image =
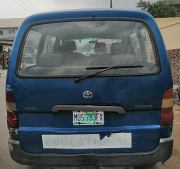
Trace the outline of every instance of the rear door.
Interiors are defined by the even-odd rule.
[[[160,63],[158,54],[154,39],[148,27],[143,23],[136,21],[113,21],[109,20],[105,21],[97,20],[99,21],[79,21],[52,23],[36,25],[29,28],[24,44],[22,52],[21,61],[18,67],[18,83],[15,87],[14,92],[19,119],[19,139],[24,150],[28,152],[44,152],[77,153],[112,152],[141,152],[150,151],[156,148],[159,142],[161,136],[160,121],[160,116],[163,94],[165,90],[171,87],[171,81],[167,79],[166,84],[164,82],[164,74],[163,70],[160,71]],[[30,62],[25,59],[30,55],[32,59]],[[110,66],[116,66],[116,68],[110,68]]]

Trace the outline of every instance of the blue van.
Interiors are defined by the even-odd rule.
[[[88,166],[142,166],[160,162],[164,162],[170,158],[173,147],[172,129],[173,115],[173,85],[169,62],[161,34],[153,17],[146,12],[114,9],[92,10],[77,10],[46,13],[31,16],[24,20],[17,33],[11,54],[8,69],[6,87],[7,121],[10,135],[9,142],[9,149],[12,159],[21,164],[34,165]]]

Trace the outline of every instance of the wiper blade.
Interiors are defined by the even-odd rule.
[[[127,66],[103,66],[99,67],[101,66],[95,67],[86,67],[86,70],[99,69],[106,69],[107,68],[113,69],[126,68],[141,68],[145,66],[139,65],[129,65]],[[108,69],[108,70],[109,70],[110,69]]]
[[[101,70],[91,74],[82,76],[76,79],[75,80],[76,84],[77,83],[82,80],[96,75],[105,71],[112,69],[127,68],[141,68],[145,66],[139,65],[136,65],[132,66],[111,66],[97,67],[87,67],[86,70],[99,69],[103,69]]]

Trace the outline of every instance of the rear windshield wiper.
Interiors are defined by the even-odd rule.
[[[76,84],[77,83],[82,80],[96,75],[98,74],[106,71],[112,69],[127,68],[141,68],[145,66],[139,65],[135,65],[133,66],[111,66],[97,67],[86,67],[86,70],[101,69],[103,70],[101,70],[96,72],[88,75],[84,75],[76,79],[75,80]]]

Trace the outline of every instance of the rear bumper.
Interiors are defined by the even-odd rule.
[[[173,145],[173,139],[174,138],[170,137],[169,138],[165,138],[161,139],[160,140],[159,144],[155,150],[149,152],[127,153],[120,153],[98,154],[67,154],[45,153],[28,153],[23,150],[19,141],[9,139],[9,148],[10,154],[13,160],[19,163],[27,165],[51,165],[72,166],[92,166],[90,165],[97,166],[137,166],[146,165],[158,162],[164,162],[169,159],[172,153]]]

